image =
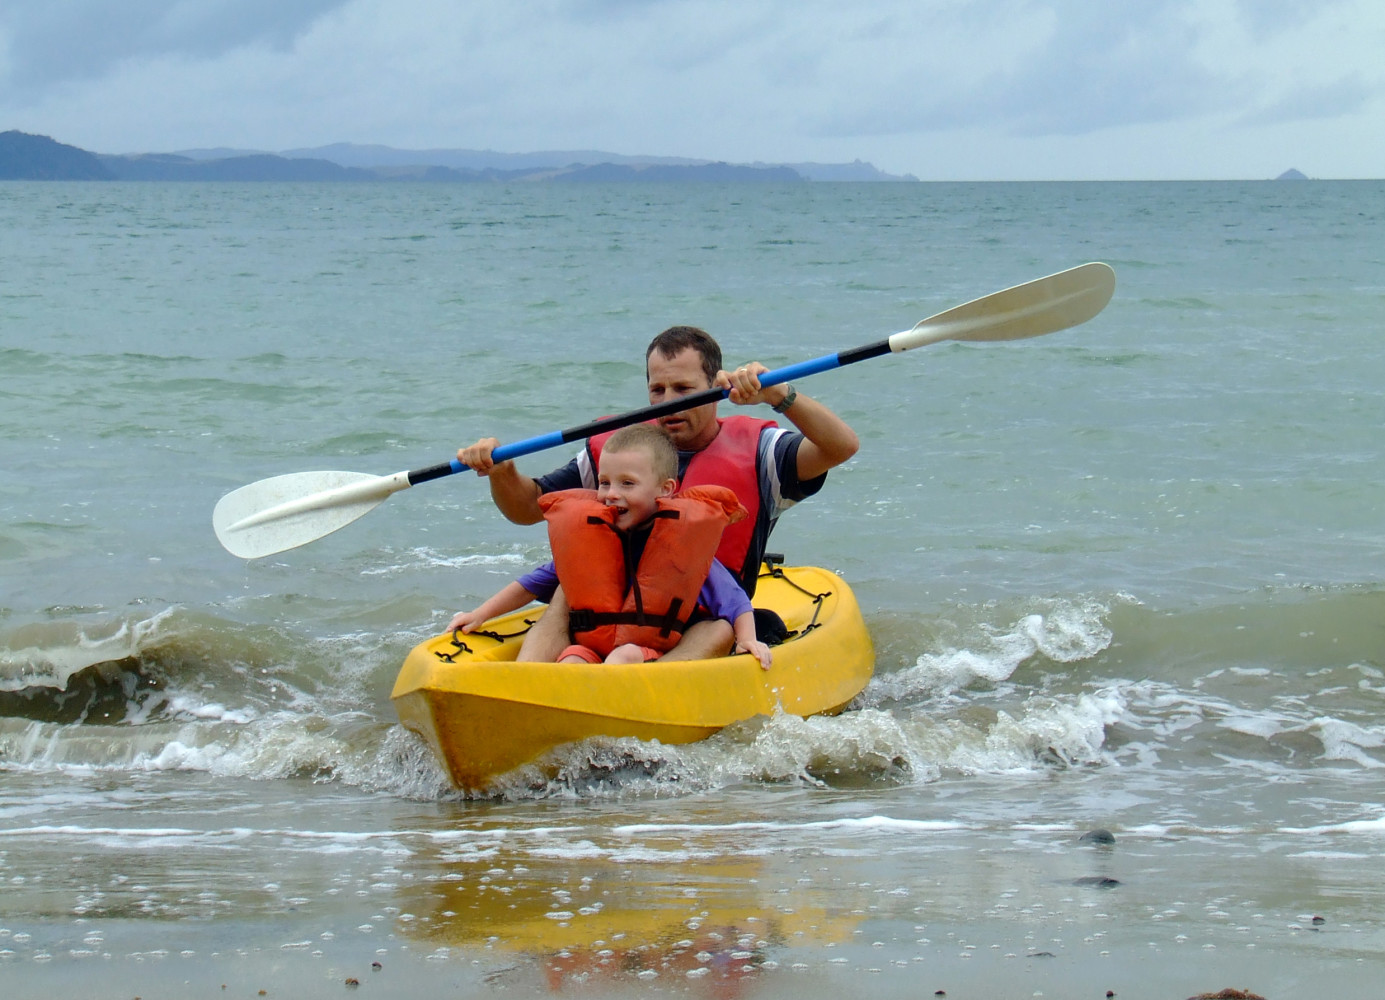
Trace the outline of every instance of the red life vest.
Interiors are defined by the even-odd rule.
[[[614,526],[615,510],[598,501],[592,490],[568,490],[543,495],[538,500],[547,522],[556,572],[570,606],[569,630],[573,640],[605,656],[618,646],[630,642],[664,651],[674,648],[696,607],[724,527],[744,518],[745,512],[733,493],[724,487],[703,486],[658,500],[653,525],[637,565],[632,566],[626,534]]]
[[[747,516],[724,531],[715,554],[717,559],[744,583],[745,563],[753,542],[760,511],[760,491],[758,473],[758,442],[763,429],[778,426],[776,422],[737,415],[719,419],[720,431],[708,446],[692,455],[680,485],[682,491],[696,486],[713,485],[731,488],[747,512]],[[589,438],[588,447],[593,469],[598,469],[601,449],[613,431]]]

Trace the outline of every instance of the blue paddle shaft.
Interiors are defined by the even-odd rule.
[[[722,400],[729,395],[729,390],[715,387],[661,403],[563,430],[546,433],[497,447],[492,456],[495,462],[507,461],[638,423]],[[762,373],[758,379],[763,388],[827,371],[889,352],[889,340],[884,340],[851,351],[829,354]],[[415,485],[465,471],[470,467],[454,457],[450,462],[407,473],[409,484]]]

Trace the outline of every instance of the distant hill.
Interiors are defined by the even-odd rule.
[[[226,148],[184,150],[177,153],[95,154],[42,137],[11,131],[0,135],[0,179],[74,179],[144,181],[356,181],[415,181],[449,183],[528,182],[620,183],[627,182],[797,183],[809,180],[876,181],[917,181],[912,175],[891,176],[862,161],[846,164],[738,164],[671,157],[631,156],[594,151],[556,151],[517,154],[467,150],[401,150],[383,146],[341,144],[276,153]]]
[[[11,130],[0,134],[0,180],[110,180],[113,176],[93,154],[76,147],[59,143],[48,137]]]
[[[289,158],[320,158],[346,166],[367,168],[441,166],[465,172],[497,171],[504,174],[561,169],[575,165],[586,166],[598,164],[692,166],[707,164],[712,161],[674,157],[633,156],[590,150],[542,151],[527,153],[505,153],[488,150],[448,149],[409,150],[380,145],[360,145],[348,143],[338,143],[324,146],[281,151],[279,155]],[[196,156],[200,151],[185,151],[185,155]]]
[[[1291,168],[1275,178],[1278,180],[1305,180],[1310,179],[1304,174],[1295,168]]]
[[[380,180],[378,176],[369,171],[348,168],[323,160],[289,159],[269,154],[255,154],[208,160],[198,160],[173,154],[142,154],[138,155],[100,155],[99,161],[115,179],[143,181],[317,181]]]
[[[575,167],[610,165],[637,167],[713,167],[727,164],[703,159],[620,154],[591,150],[569,150],[522,153],[504,153],[487,150],[451,149],[406,150],[380,145],[337,144],[283,151],[279,155],[292,158],[305,157],[325,159],[342,165],[368,168],[441,166],[464,172],[485,173],[489,171],[505,177],[556,172],[555,179]],[[784,164],[753,163],[734,166],[750,169],[790,169],[802,179],[820,181],[918,181],[913,175],[890,175],[859,159],[850,164],[824,164],[811,162]],[[222,150],[183,150],[183,155],[194,157],[226,156],[236,151]],[[653,180],[661,175],[643,173],[638,175],[621,175],[624,179]],[[686,174],[683,179],[707,179],[706,175]]]
[[[806,179],[814,181],[876,182],[918,182],[918,178],[912,174],[894,175],[881,171],[870,163],[858,160],[848,164],[826,164],[811,162],[787,164]]]
[[[565,170],[553,177],[554,181],[600,183],[638,181],[669,183],[697,181],[704,182],[768,182],[793,183],[802,182],[806,179],[789,167],[741,166],[719,163],[692,165],[657,165],[639,166],[602,163]]]
[[[388,166],[416,168],[424,164],[480,173],[493,170],[504,176],[559,171],[552,178],[561,180],[572,168],[612,165],[642,168],[638,174],[612,174],[611,180],[646,180],[681,178],[678,174],[667,175],[647,173],[643,167],[727,167],[726,163],[701,159],[620,154],[590,150],[545,151],[528,153],[503,153],[486,150],[450,149],[406,150],[379,145],[338,144],[284,151],[280,155],[287,157],[316,157],[349,166],[377,169]],[[848,164],[824,164],[811,162],[784,164],[751,163],[731,166],[749,170],[792,170],[801,179],[820,181],[918,181],[913,175],[891,175],[860,159]],[[681,179],[706,180],[719,171],[682,174]],[[183,155],[194,156],[210,154],[226,155],[226,150],[188,150]],[[770,179],[759,175],[744,175],[741,179]]]

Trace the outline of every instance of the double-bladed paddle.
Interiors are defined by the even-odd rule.
[[[1110,300],[1116,283],[1113,269],[1096,261],[996,292],[924,319],[911,329],[871,344],[761,373],[761,386],[776,385],[890,353],[898,353],[942,341],[999,341],[1031,338],[1076,326],[1096,316]],[[304,472],[277,476],[246,485],[222,497],[214,509],[213,524],[218,540],[234,555],[249,559],[277,553],[318,539],[365,515],[394,493],[414,485],[462,472],[469,467],[455,459],[447,463],[386,476],[336,471]],[[660,404],[496,447],[493,460],[502,462],[640,422],[718,401],[728,396],[728,390],[712,388]]]

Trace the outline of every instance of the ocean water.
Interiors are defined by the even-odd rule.
[[[482,991],[831,996],[853,988],[902,997],[948,987],[950,996],[1181,996],[1232,985],[1284,997],[1325,982],[1354,997],[1381,975],[1385,898],[1376,861],[1385,832],[1385,467],[1384,182],[729,186],[0,184],[0,959],[25,997],[88,981],[94,995],[179,996],[197,988],[334,993],[345,980]],[[271,475],[323,468],[382,474],[434,464],[483,434],[515,440],[643,405],[643,346],[668,324],[697,323],[721,339],[729,362],[789,363],[872,342],[963,301],[1093,259],[1116,268],[1116,297],[1090,324],[1027,342],[930,346],[800,382],[858,429],[863,447],[817,497],[785,515],[770,548],[841,573],[855,589],[878,649],[876,679],[840,717],[755,719],[692,747],[613,742],[574,745],[476,799],[452,793],[421,743],[398,726],[387,696],[406,651],[545,554],[542,532],[506,523],[469,473],[418,486],[316,544],[247,564],[222,551],[211,530],[211,507],[228,490]],[[520,461],[536,475],[569,457],[557,450]]]

